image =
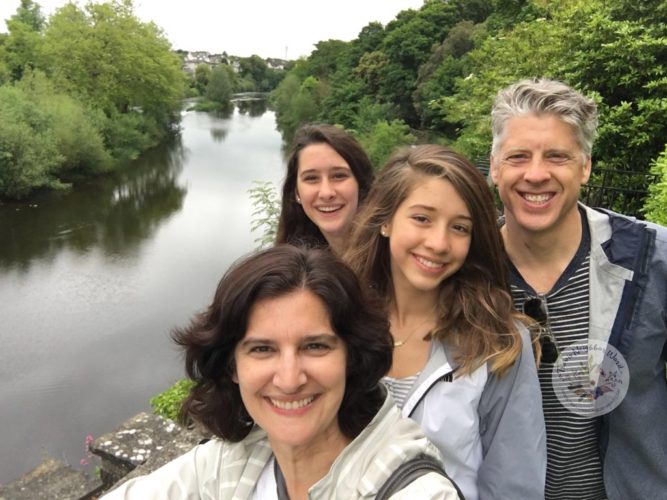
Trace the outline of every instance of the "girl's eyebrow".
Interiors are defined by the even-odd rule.
[[[432,212],[436,211],[436,208],[430,206],[417,203],[408,207],[410,209],[418,209],[427,211]],[[472,220],[472,216],[464,214],[460,214],[455,217],[462,218]]]
[[[347,166],[343,165],[332,165],[323,170],[340,170],[351,171],[351,168]],[[318,173],[324,169],[318,169],[312,168],[310,169],[305,169],[300,171],[299,175],[316,172]]]
[[[419,204],[418,203],[410,206],[407,208],[414,209],[419,209],[428,211],[432,211],[431,212],[436,210],[435,208],[427,205]]]

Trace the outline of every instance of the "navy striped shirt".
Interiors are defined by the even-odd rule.
[[[602,474],[602,467],[599,449],[600,417],[581,416],[570,411],[562,405],[554,389],[554,383],[560,383],[552,377],[553,363],[542,362],[539,371],[547,438],[547,469],[545,495],[546,500],[564,500],[568,499],[589,500],[602,500],[606,498]],[[574,342],[581,342],[587,345],[589,325],[589,272],[590,242],[587,225],[584,217],[584,237],[577,253],[552,290],[546,294],[537,294],[525,281],[514,266],[510,265],[512,276],[512,294],[516,308],[521,311],[526,300],[537,297],[546,305],[548,324],[560,352]]]

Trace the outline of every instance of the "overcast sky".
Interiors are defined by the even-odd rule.
[[[318,41],[332,39],[349,41],[356,38],[361,29],[371,21],[378,21],[385,25],[404,9],[421,7],[424,0],[208,0],[134,0],[135,13],[142,21],[153,21],[162,28],[175,49],[190,50],[203,50],[218,54],[225,51],[229,54],[245,57],[256,54],[262,57],[273,57],[293,59],[310,54]],[[4,21],[14,14],[21,0],[0,0],[0,31],[6,32]],[[43,0],[37,1],[46,17],[68,2],[67,0]],[[80,6],[86,2],[76,1]]]

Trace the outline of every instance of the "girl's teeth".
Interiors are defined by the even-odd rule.
[[[418,261],[422,264],[427,267],[434,268],[438,268],[442,267],[442,264],[437,263],[423,258],[424,257],[417,257]]]
[[[336,206],[334,207],[320,207],[317,209],[323,212],[332,212],[337,210],[341,207]]]

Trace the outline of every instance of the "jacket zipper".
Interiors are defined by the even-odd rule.
[[[421,402],[434,386],[440,382],[453,382],[455,370],[456,371],[455,367],[454,369],[438,378],[431,383],[431,384],[424,392],[413,406],[411,410],[408,415],[410,418],[414,412]]]

